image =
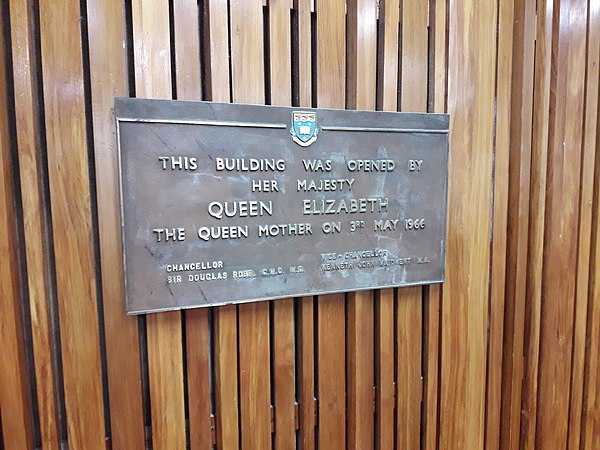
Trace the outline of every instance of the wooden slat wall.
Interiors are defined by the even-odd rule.
[[[488,313],[488,290],[490,250],[490,215],[491,205],[494,116],[494,89],[496,58],[496,1],[458,0],[449,4],[448,111],[451,117],[450,140],[446,280],[443,287],[440,390],[440,448],[482,448],[484,443],[486,358]]]
[[[17,235],[17,224],[14,199],[17,175],[13,169],[14,156],[11,151],[11,144],[9,132],[9,105],[8,100],[6,59],[0,60],[0,124],[0,250],[5,260],[0,267],[0,336],[3,352],[0,364],[0,403],[2,411],[2,434],[3,446],[18,448],[31,448],[33,440],[30,391],[28,386],[23,325],[20,303],[20,290],[18,269],[13,266],[18,264]],[[0,34],[0,40],[6,52],[6,34]],[[2,14],[6,14],[6,5],[2,2]]]
[[[165,314],[147,316],[147,338],[150,398],[152,425],[152,444],[155,449],[185,448],[186,440],[182,331],[181,314],[176,311]],[[172,98],[171,48],[170,41],[171,27],[169,6],[167,2],[154,2],[148,5],[140,0],[132,2],[132,22],[134,45],[135,87],[137,96],[149,98]]]
[[[596,0],[247,0],[86,0],[80,1],[16,0],[1,3],[0,64],[0,346],[3,350],[0,366],[0,449],[136,449],[399,449],[546,449],[595,450],[600,448],[600,158],[600,7]],[[361,292],[130,317],[124,314],[116,144],[112,107],[116,96],[124,96],[375,110],[449,112],[451,116],[446,281],[443,286]]]
[[[120,255],[122,251],[120,228],[121,221],[119,212],[118,165],[113,112],[114,97],[128,95],[128,72],[127,49],[123,45],[125,38],[125,5],[121,2],[88,1],[87,6],[90,61],[90,87],[91,91],[98,211],[111,211],[105,214],[98,214],[99,230],[100,262],[102,267],[102,288],[110,410],[111,436],[115,448],[143,449],[145,444],[140,353],[138,323],[127,318],[122,312],[125,307],[123,265]]]
[[[89,125],[86,110],[86,76],[83,63],[85,23],[81,19],[80,4],[76,1],[66,1],[59,4],[45,0],[39,3],[43,97],[45,109],[45,126],[55,262],[57,295],[66,410],[69,447],[74,449],[103,448],[106,432],[101,361],[96,262],[92,208],[94,186],[90,184]]]

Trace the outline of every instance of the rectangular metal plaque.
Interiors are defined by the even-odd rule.
[[[120,162],[127,312],[136,313],[254,301],[286,297],[443,282],[444,273],[447,191],[448,115],[331,110],[120,98],[115,100]]]

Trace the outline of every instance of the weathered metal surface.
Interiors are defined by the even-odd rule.
[[[344,291],[442,282],[444,278],[448,129],[448,115],[349,111],[116,98],[115,105],[120,154],[123,226],[128,313],[137,313]]]

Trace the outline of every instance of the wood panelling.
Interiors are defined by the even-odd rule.
[[[238,344],[237,309],[234,305],[215,309],[214,322],[214,341],[215,367],[216,441],[218,447],[225,449],[239,449],[239,433],[238,418],[239,412],[238,399]],[[205,3],[204,19],[205,47],[205,59],[204,70],[207,96],[211,101],[230,102],[229,40],[228,17],[228,11],[227,2],[220,0],[210,0]]]
[[[372,449],[374,445],[375,395],[374,378],[374,291],[364,291],[350,294],[347,301],[347,426],[348,430],[347,441],[347,449]],[[376,15],[377,3],[372,0],[355,0],[348,3],[347,34],[348,91],[346,107],[350,109],[369,110],[375,109],[376,99],[376,86],[377,24]]]
[[[507,255],[507,233],[509,194],[510,137],[512,77],[515,5],[513,0],[501,0],[499,4],[498,21],[498,35],[496,97],[495,161],[494,166],[493,237],[491,251],[491,264],[490,271],[491,281],[489,303],[489,334],[488,367],[485,444],[490,448],[499,448],[501,437],[507,435],[506,430],[501,430],[501,425],[507,426],[509,421],[501,422],[502,393],[509,393],[507,389],[502,390],[503,350],[505,302]]]
[[[583,392],[581,418],[581,433],[579,437],[580,448],[589,450],[600,447],[600,279],[599,275],[600,249],[600,234],[598,230],[600,215],[600,165],[597,157],[600,146],[600,94],[597,89],[600,84],[599,63],[588,66],[587,79],[586,112],[586,119],[584,131],[584,160],[588,152],[596,154],[592,209],[592,224],[591,257],[589,268],[589,276],[590,286],[587,298],[589,302],[586,313],[587,317],[585,345],[586,351],[583,375]],[[589,10],[588,40],[588,59],[600,58],[600,44],[599,40],[600,24],[600,8],[596,7]],[[581,388],[575,384],[580,381],[573,377],[571,388],[577,390]],[[591,119],[594,115],[596,119],[596,123]],[[578,302],[581,295],[578,291]],[[595,103],[596,111],[592,110]],[[575,415],[580,411],[575,410]],[[582,193],[582,203],[584,197]],[[595,148],[596,152],[591,151]]]
[[[47,225],[43,180],[45,169],[39,130],[39,114],[37,73],[29,69],[38,67],[34,30],[35,21],[33,8],[25,1],[10,2],[11,36],[13,59],[13,76],[15,96],[20,99],[15,105],[15,116],[22,198],[23,218],[23,228],[27,243],[26,247],[27,277],[33,346],[40,426],[40,440],[44,448],[59,449],[58,406],[55,397],[56,380],[53,361],[56,356],[54,352],[52,330],[53,325],[50,295],[51,284],[48,265],[49,248],[45,232]]]
[[[272,404],[274,406],[275,422],[274,427],[275,439],[274,448],[279,449],[294,448],[296,441],[295,431],[296,427],[295,394],[296,383],[294,334],[295,330],[293,299],[286,299],[273,303],[273,333],[272,354],[274,381],[273,390],[275,394]],[[292,98],[292,66],[291,9],[292,5],[289,0],[272,0],[269,5],[269,68],[271,104],[276,105],[290,106]]]
[[[422,288],[406,288],[397,290],[397,402],[397,444],[399,448],[420,448],[421,437],[420,428],[421,403],[423,392],[422,369],[422,339],[423,325]],[[401,29],[400,74],[401,78],[399,110],[409,112],[425,112],[427,108],[429,55],[428,41],[429,9],[427,3],[417,0],[403,0],[401,4]]]
[[[0,364],[1,446],[6,449],[166,449],[456,449],[597,449],[600,445],[600,288],[599,275],[600,137],[599,120],[600,8],[594,0],[427,0],[280,0],[82,1],[17,0],[1,3],[0,66],[0,291],[0,342],[4,352]],[[330,295],[130,317],[125,315],[115,124],[112,111],[115,96],[130,96],[334,108],[451,113],[449,164],[446,282],[441,285]]]
[[[587,38],[587,61],[585,77],[585,92],[583,125],[581,185],[579,213],[579,226],[575,318],[573,341],[573,364],[571,376],[571,393],[568,444],[570,448],[579,448],[582,438],[581,431],[582,425],[585,359],[586,353],[586,339],[589,290],[591,267],[590,261],[592,244],[592,223],[594,180],[594,169],[596,162],[596,152],[590,150],[595,147],[597,139],[600,75],[600,7],[593,7],[590,0],[588,9]]]
[[[210,449],[212,445],[211,422],[211,389],[209,309],[197,309],[185,312],[185,324],[187,368],[187,375],[189,427],[189,443],[192,450]],[[173,3],[173,31],[175,43],[174,50],[175,72],[175,81],[177,98],[183,100],[201,100],[202,86],[201,64],[200,57],[200,13],[197,2],[193,1],[179,1]],[[198,55],[198,58],[190,58],[189,55]]]
[[[239,368],[241,440],[242,450],[258,448],[267,450],[271,448],[271,393],[270,356],[269,305],[267,301],[257,303],[243,304],[238,307],[239,348],[238,346]],[[243,103],[265,103],[265,91],[263,23],[262,0],[251,0],[250,1],[230,3],[230,28],[232,89],[234,102]]]
[[[60,334],[69,445],[73,449],[103,448],[105,444],[105,428],[100,351],[98,309],[93,234],[91,193],[88,150],[88,131],[85,102],[82,40],[83,36],[80,3],[76,1],[66,1],[59,4],[42,0],[39,4],[45,123],[55,260],[59,265],[56,269],[56,277],[60,324]]]
[[[375,359],[376,369],[375,373],[376,395],[375,448],[393,448],[395,441],[396,422],[395,417],[396,384],[395,356],[395,297],[393,289],[386,289],[378,292],[375,296],[376,305],[375,310]],[[375,92],[376,100],[382,110],[387,111],[397,111],[397,95],[399,64],[399,1],[391,0],[379,3],[379,39],[378,52],[380,60],[378,78],[381,87]]]
[[[556,75],[552,80],[549,117],[548,169],[546,183],[546,212],[542,278],[542,301],[542,317],[540,328],[540,353],[538,383],[538,411],[545,412],[536,416],[536,445],[542,448],[553,446],[564,449],[568,443],[569,405],[569,389],[571,374],[577,256],[577,231],[578,227],[584,91],[585,62],[587,14],[587,1],[574,0],[561,3],[558,11],[554,10],[555,24],[552,55],[563,62],[555,67]]]
[[[489,272],[488,267],[490,250],[489,239],[491,202],[494,117],[494,96],[497,5],[495,1],[457,0],[449,3],[448,112],[451,118],[450,133],[446,278],[443,288],[442,321],[440,419],[440,448],[483,448],[484,438],[485,390],[488,310],[487,304]]]
[[[147,316],[147,336],[149,379],[153,449],[184,448],[186,444],[186,438],[182,336],[181,316],[179,312],[171,312],[164,314]],[[132,17],[134,45],[135,85],[136,96],[143,98],[172,98],[170,28],[170,14],[167,2],[156,2],[149,5],[140,1],[132,1]]]
[[[112,441],[115,448],[141,449],[145,448],[142,396],[141,365],[139,345],[138,322],[136,318],[122,315],[125,307],[122,250],[120,234],[121,220],[119,212],[118,162],[116,136],[112,111],[115,96],[128,96],[127,53],[123,43],[126,38],[124,6],[120,1],[87,1],[90,70],[96,177],[98,210],[108,212],[98,214],[99,228],[100,259],[102,270],[102,289],[105,330]]]
[[[318,358],[317,377],[319,448],[338,449],[346,449],[346,338],[345,325],[346,319],[345,296],[341,294],[319,296],[316,321],[318,325]],[[316,47],[317,57],[316,72],[317,106],[328,108],[345,108],[346,70],[346,37],[345,6],[344,2],[316,2]]]
[[[9,131],[9,114],[6,58],[3,53],[7,51],[4,32],[0,37],[3,49],[0,65],[0,252],[8,263],[3,262],[0,268],[0,344],[3,349],[3,356],[0,361],[0,405],[2,405],[2,439],[5,447],[19,449],[32,448],[33,444],[31,405],[31,396],[28,385],[20,292],[19,270],[16,266],[18,262],[17,237],[17,226],[15,210],[15,178]],[[0,7],[3,15],[7,6],[4,2]]]
[[[539,355],[539,334],[541,319],[542,291],[542,279],[546,185],[548,139],[551,71],[552,27],[554,13],[552,1],[542,0],[538,5],[536,32],[536,61],[534,79],[534,87],[536,94],[534,98],[533,117],[532,156],[530,182],[530,211],[537,211],[529,219],[529,248],[527,272],[527,290],[525,328],[525,343],[524,354],[525,364],[522,397],[521,438],[524,448],[533,449],[535,445],[535,423],[537,412],[537,402]]]

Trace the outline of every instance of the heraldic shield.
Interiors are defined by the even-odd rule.
[[[292,112],[292,127],[290,131],[293,141],[304,147],[308,146],[317,140],[318,130],[316,126],[316,113],[310,112]]]

